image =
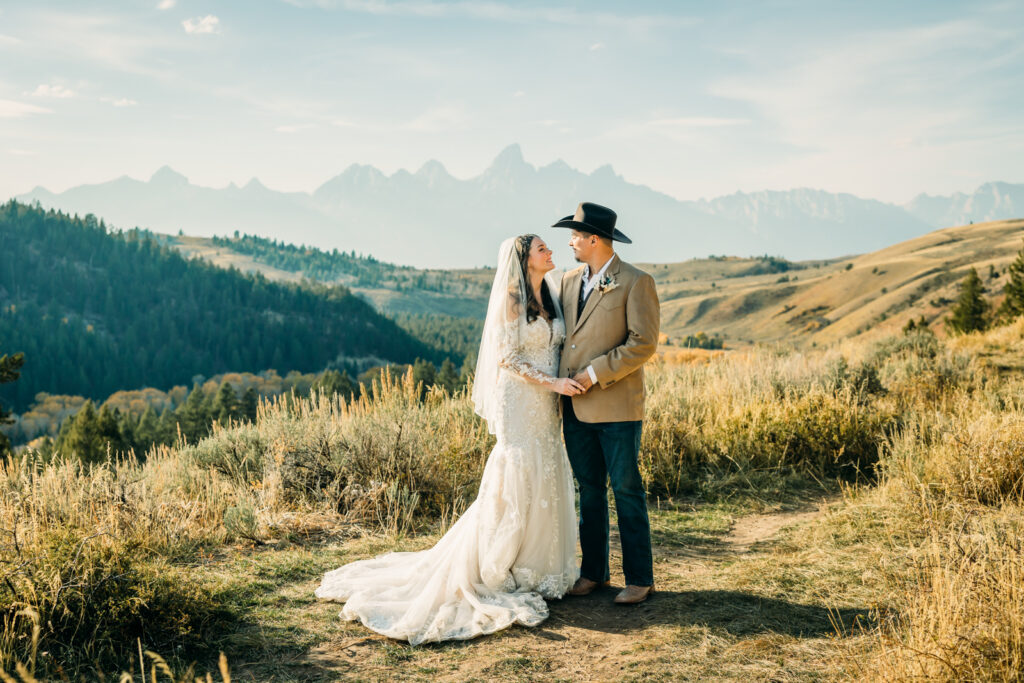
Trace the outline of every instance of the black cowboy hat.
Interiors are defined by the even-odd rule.
[[[578,205],[575,215],[567,216],[551,226],[553,227],[562,227],[574,229],[628,244],[633,243],[628,237],[615,228],[617,216],[613,210],[600,205],[588,202],[583,202]]]

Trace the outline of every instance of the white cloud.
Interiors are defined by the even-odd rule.
[[[0,99],[0,118],[16,118],[28,115],[42,113],[51,113],[52,110],[26,103],[10,100]]]
[[[657,28],[691,26],[699,22],[695,18],[666,15],[617,14],[591,11],[581,12],[574,9],[539,6],[523,6],[487,0],[466,0],[451,2],[430,0],[284,0],[289,4],[298,7],[314,7],[389,16],[412,16],[429,18],[453,16],[466,16],[485,20],[526,24],[541,22],[577,27],[584,26],[603,26],[625,31],[645,31]]]
[[[0,45],[16,45],[21,43],[22,41],[16,37],[3,34],[0,34]]]
[[[40,84],[30,95],[40,97],[48,97],[64,99],[74,97],[75,93],[71,90],[59,84],[53,85]]]
[[[152,58],[161,52],[182,48],[187,44],[187,38],[132,21],[124,16],[112,14],[85,13],[42,10],[31,14],[24,37],[26,43],[46,45],[49,53],[54,57],[69,61],[76,65],[91,63],[125,72],[166,79],[171,73],[167,62],[157,62]]]
[[[860,32],[826,44],[812,38],[809,43],[792,45],[782,60],[753,45],[748,53],[752,67],[750,74],[719,80],[710,87],[710,94],[747,104],[767,124],[766,134],[789,148],[789,154],[779,155],[751,182],[764,184],[767,178],[785,177],[793,184],[812,183],[828,175],[834,184],[865,195],[891,199],[924,184],[921,179],[931,170],[948,175],[949,170],[978,156],[951,157],[983,139],[1008,132],[1014,124],[1004,119],[1000,126],[994,101],[999,94],[1013,89],[1013,80],[999,71],[1021,54],[1019,29],[967,19],[895,30]]]
[[[111,104],[116,107],[129,107],[138,105],[137,101],[133,99],[123,97],[119,98],[107,97],[101,97],[100,101]]]
[[[307,111],[304,115],[317,121],[312,122],[275,126],[274,131],[282,133],[293,133],[323,125],[375,134],[390,134],[398,132],[433,133],[456,130],[470,121],[471,117],[463,106],[459,104],[433,106],[414,117],[405,121],[357,120],[323,117]],[[303,115],[299,112],[288,112],[297,115]],[[286,113],[283,109],[277,113]]]
[[[293,133],[315,127],[315,124],[309,123],[305,123],[303,124],[282,125],[274,128],[275,132],[286,133]]]
[[[642,139],[653,145],[663,144],[665,139],[689,146],[696,144],[704,145],[713,144],[720,136],[734,134],[725,130],[750,125],[752,120],[744,118],[709,116],[680,116],[634,121],[609,129],[605,134],[611,139]]]
[[[400,125],[399,129],[423,132],[439,132],[443,130],[449,130],[464,124],[470,119],[462,107],[446,105],[431,108],[407,123]]]
[[[591,45],[589,48],[590,51],[597,51],[605,48],[606,47],[604,43],[603,42],[599,42]]]
[[[738,118],[716,117],[677,117],[652,120],[647,125],[657,128],[710,128],[728,126],[746,125],[750,123],[750,119]]]
[[[520,98],[525,96],[526,95],[525,91],[521,90],[518,90],[513,93],[513,97]]]
[[[30,150],[20,149],[9,149],[8,154],[15,156],[33,156],[37,153]]]
[[[161,0],[157,6],[157,9],[162,10],[168,10],[172,8],[176,5],[176,0]]]
[[[712,86],[713,95],[748,102],[767,116],[791,143],[823,149],[840,145],[858,147],[865,139],[878,141],[883,135],[898,138],[917,137],[972,117],[979,103],[968,94],[974,73],[969,73],[951,57],[957,51],[996,39],[989,28],[963,21],[906,30],[859,35],[843,43],[807,49],[796,63],[767,73],[757,73],[748,78],[724,80]],[[971,71],[978,63],[971,59]]]
[[[219,18],[213,15],[208,15],[191,19],[187,19],[181,23],[188,34],[215,34],[220,32],[219,25]]]

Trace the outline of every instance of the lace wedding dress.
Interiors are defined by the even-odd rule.
[[[514,624],[537,625],[549,615],[544,598],[561,598],[578,576],[576,561],[577,527],[571,471],[561,437],[556,394],[548,387],[557,376],[560,345],[566,329],[558,316],[550,323],[540,317],[527,324],[520,320],[485,325],[484,345],[488,340],[487,325],[496,328],[497,370],[493,375],[494,387],[486,391],[489,410],[480,410],[498,440],[486,462],[477,498],[434,547],[420,552],[387,554],[373,559],[354,562],[326,574],[315,594],[319,598],[346,602],[340,616],[347,620],[358,620],[376,632],[414,644],[455,639],[466,639],[494,632]],[[489,376],[478,371],[477,382]]]

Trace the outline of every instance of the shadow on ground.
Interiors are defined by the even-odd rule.
[[[679,591],[658,591],[646,602],[633,606],[618,606],[611,602],[615,592],[609,589],[584,596],[549,603],[552,617],[540,628],[568,626],[608,633],[628,634],[652,625],[704,626],[738,636],[772,633],[795,637],[814,638],[840,634],[846,635],[870,624],[869,611],[865,608],[845,608],[831,609],[815,605],[800,604],[746,592],[723,590]]]

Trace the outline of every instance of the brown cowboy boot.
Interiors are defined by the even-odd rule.
[[[606,587],[610,586],[610,581],[606,581],[601,583],[583,577],[579,577],[572,587],[566,591],[566,595],[578,596],[582,596],[590,594],[599,587]]]
[[[637,604],[646,600],[650,595],[654,593],[654,586],[640,586],[628,585],[614,598],[614,603],[626,605],[633,604]]]

